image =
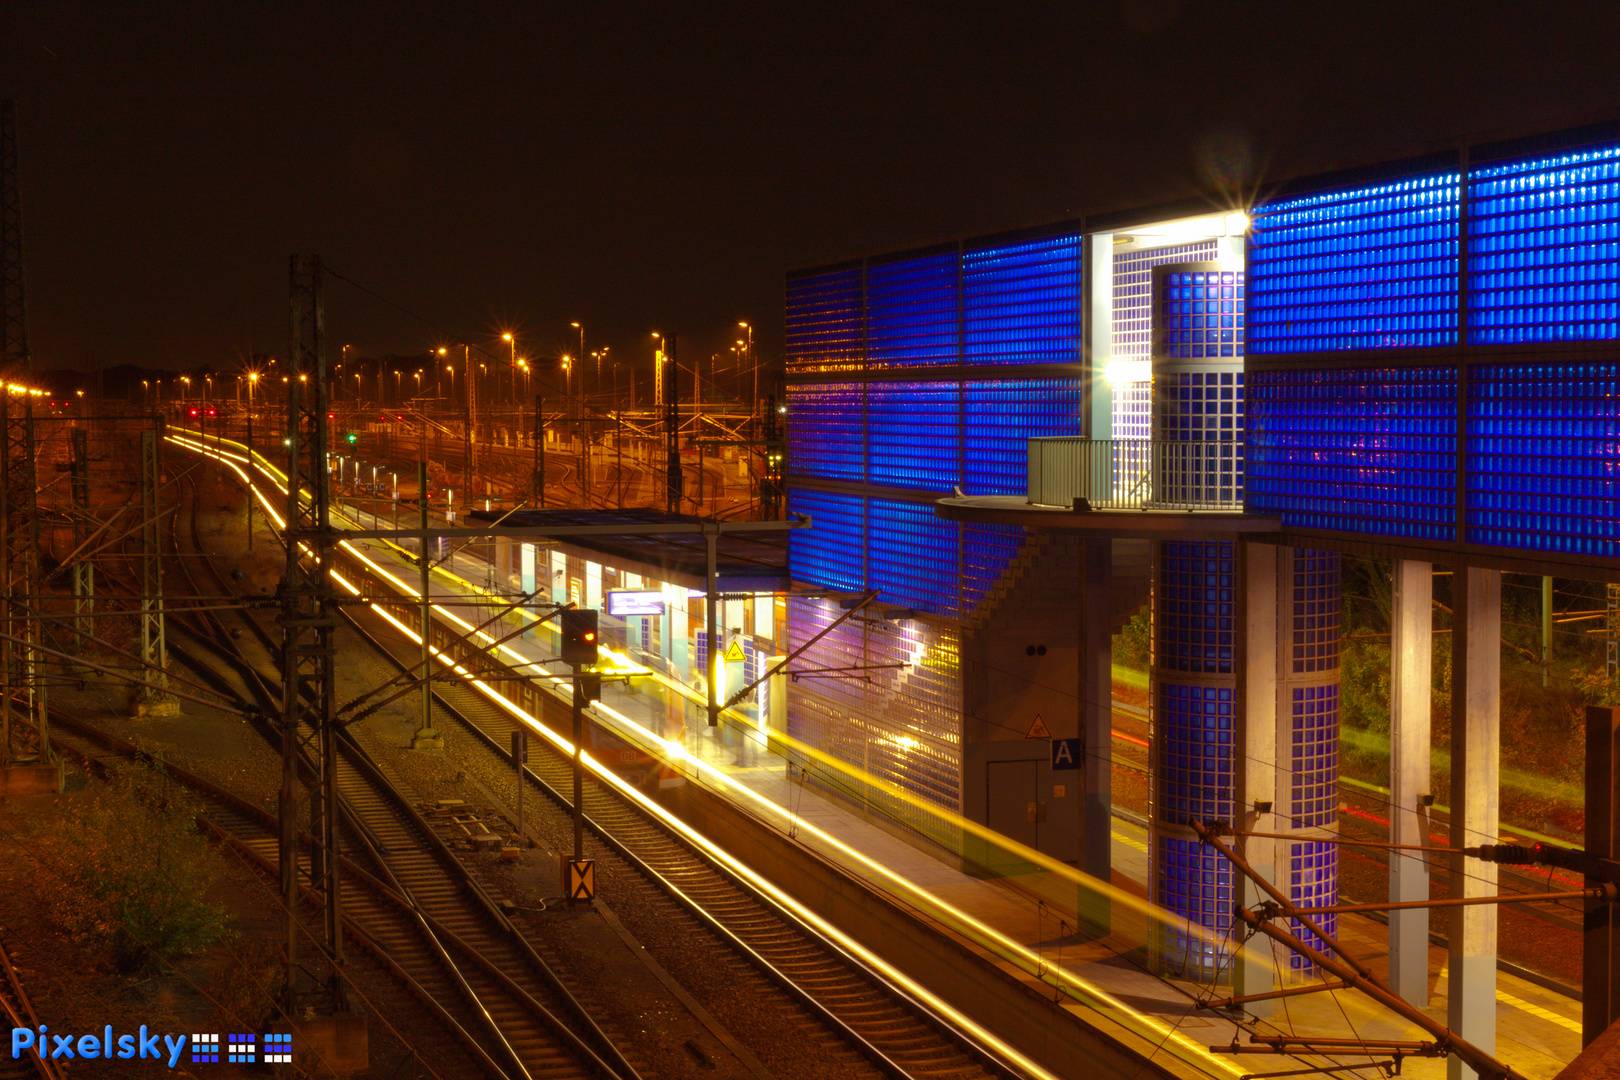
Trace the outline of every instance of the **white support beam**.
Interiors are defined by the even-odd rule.
[[[1241,568],[1243,614],[1238,691],[1241,724],[1238,755],[1234,765],[1234,817],[1239,828],[1265,832],[1277,832],[1276,804],[1279,768],[1276,761],[1279,651],[1279,566],[1286,551],[1290,570],[1292,550],[1254,542],[1242,543]],[[1277,990],[1273,943],[1262,935],[1254,936],[1240,954],[1233,969],[1233,993],[1240,997]],[[1275,881],[1278,841],[1269,838],[1241,837],[1236,841],[1239,852],[1265,878]],[[1235,875],[1239,903],[1251,910],[1268,899],[1256,883],[1245,875]],[[1275,1001],[1252,1002],[1243,1007],[1255,1015],[1271,1015]],[[1256,804],[1272,803],[1272,813],[1257,813]]]
[[[1390,729],[1390,842],[1409,845],[1428,844],[1426,811],[1419,804],[1420,796],[1431,794],[1431,716],[1433,564],[1396,558],[1393,563]],[[1417,1007],[1428,1006],[1429,911],[1425,909],[1391,911],[1389,924],[1390,984],[1401,997]],[[1389,898],[1393,904],[1430,899],[1428,863],[1420,852],[1391,852]]]
[[[1453,576],[1451,846],[1458,847],[1498,842],[1499,825],[1501,571],[1459,566]],[[1448,1028],[1489,1055],[1496,1052],[1496,1015],[1497,907],[1486,904],[1451,909],[1448,946]],[[1453,854],[1449,895],[1458,898],[1494,895],[1498,890],[1497,865]],[[1448,1058],[1447,1080],[1475,1080],[1477,1073],[1455,1056]]]

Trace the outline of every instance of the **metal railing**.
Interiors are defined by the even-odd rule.
[[[1028,500],[1031,504],[1070,507],[1081,497],[1095,510],[1195,510],[1241,512],[1243,508],[1243,440],[1181,441],[1130,439],[1093,440],[1075,437],[1047,437],[1028,439]]]

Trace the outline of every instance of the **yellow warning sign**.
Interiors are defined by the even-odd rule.
[[[565,859],[565,895],[569,901],[589,901],[594,899],[594,860],[581,860]]]
[[[1039,713],[1037,713],[1026,735],[1026,739],[1039,739],[1044,740],[1052,738],[1050,730]]]
[[[725,651],[723,657],[724,661],[729,662],[745,662],[745,656],[741,644],[741,639],[734,637]]]

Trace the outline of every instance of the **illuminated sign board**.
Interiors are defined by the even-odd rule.
[[[607,611],[610,616],[624,617],[663,616],[666,612],[666,605],[663,593],[658,591],[636,590],[616,590],[607,592]]]

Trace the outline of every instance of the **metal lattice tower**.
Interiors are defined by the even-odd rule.
[[[141,471],[140,566],[141,579],[140,652],[148,685],[137,687],[134,702],[137,715],[151,715],[166,711],[167,655],[162,593],[160,516],[158,496],[161,482],[160,431],[141,432],[140,467]]]
[[[778,519],[782,516],[784,487],[785,443],[776,395],[767,395],[763,427],[763,440],[764,466],[763,475],[759,481],[762,517],[768,520]]]
[[[71,464],[71,493],[73,512],[73,532],[75,551],[81,551],[90,536],[90,523],[88,432],[83,428],[74,428],[71,432],[72,459]],[[83,637],[93,634],[94,577],[92,561],[82,557],[76,559],[70,568],[74,601],[74,626],[77,642],[83,642]]]
[[[328,570],[334,543],[330,527],[326,381],[321,263],[316,256],[292,256],[290,301],[291,331],[288,433],[292,443],[288,463],[287,559],[282,591],[283,701],[283,773],[280,806],[280,869],[287,919],[288,977],[286,1005],[295,1016],[307,1002],[298,992],[297,913],[299,909],[300,808],[308,806],[310,849],[308,884],[324,898],[324,951],[336,965],[343,962],[337,837],[338,798],[334,696],[336,608]],[[323,987],[333,1011],[342,1010],[342,983],[334,969]]]
[[[39,545],[34,456],[34,428],[31,402],[25,397],[16,402],[8,392],[0,391],[0,437],[4,443],[0,472],[0,602],[4,604],[5,639],[0,641],[0,764],[31,761],[46,763],[51,760],[42,661],[37,650],[41,625],[28,599],[39,595],[38,551]],[[28,734],[16,720],[31,725],[35,734]]]
[[[1611,683],[1620,677],[1620,584],[1610,582],[1607,587],[1606,628],[1606,672]]]
[[[664,416],[666,447],[666,511],[673,513],[678,511],[684,488],[679,442],[679,407],[677,349],[676,335],[670,334],[665,341],[664,361],[667,365],[667,376],[664,381]]]
[[[23,276],[21,218],[18,171],[18,150],[13,101],[0,101],[0,295],[0,361],[0,373],[28,373],[30,366],[30,355],[27,341],[25,296]]]

